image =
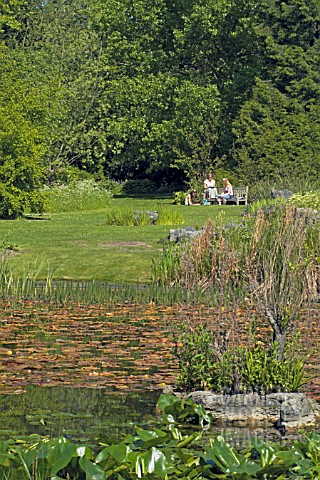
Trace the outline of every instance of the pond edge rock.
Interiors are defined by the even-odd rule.
[[[264,395],[260,395],[256,393],[228,395],[214,393],[210,391],[196,391],[188,393],[176,392],[172,389],[171,393],[182,399],[190,398],[194,404],[203,405],[206,411],[211,413],[215,423],[223,425],[244,426],[256,427],[260,426],[267,427],[279,427],[284,428],[288,431],[294,431],[300,428],[315,426],[320,418],[320,408],[316,401],[308,397],[302,393],[272,393]]]

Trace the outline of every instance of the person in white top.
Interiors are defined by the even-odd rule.
[[[194,205],[194,201],[196,196],[196,191],[194,190],[192,190],[186,195],[185,200],[185,206]]]
[[[216,197],[217,195],[217,190],[215,186],[215,181],[213,178],[211,173],[209,173],[207,178],[204,181],[204,201],[207,199],[211,199]]]

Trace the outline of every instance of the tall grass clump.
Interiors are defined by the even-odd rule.
[[[212,290],[216,292],[216,297],[221,299],[236,298],[240,299],[250,298],[256,309],[265,316],[273,330],[273,342],[279,345],[278,353],[280,359],[283,354],[288,334],[294,331],[302,304],[319,299],[320,285],[320,221],[317,217],[310,216],[308,210],[300,209],[290,206],[273,207],[267,210],[261,209],[257,214],[244,220],[243,224],[229,228],[216,228],[212,222],[208,222],[201,235],[191,241],[167,248],[158,267],[154,267],[153,281],[170,285],[180,285],[187,289],[199,288],[205,291]]]
[[[152,262],[151,284],[155,286],[157,285],[170,286],[177,285],[180,283],[181,271],[181,258],[180,245],[168,244],[163,247],[162,255],[160,261],[158,262],[154,260]]]
[[[173,209],[168,209],[161,207],[157,211],[145,210],[146,211],[120,208],[113,208],[108,211],[106,217],[106,225],[123,226],[143,226],[152,224],[157,225],[178,225],[184,223],[184,217]]]
[[[216,300],[209,294],[212,292],[205,292],[201,289],[188,290],[179,286],[162,285],[147,285],[138,283],[134,284],[121,284],[117,285],[93,280],[80,281],[64,280],[53,280],[53,271],[48,267],[47,278],[40,281],[37,276],[43,265],[26,268],[22,276],[18,278],[4,256],[0,262],[0,298],[6,301],[12,301],[31,300],[51,302],[57,304],[68,305],[76,303],[85,304],[117,305],[130,303],[140,305],[144,305],[152,303],[159,305],[172,305],[180,303],[213,305]]]
[[[152,278],[154,283],[163,283],[169,285],[174,285],[178,284],[182,287],[190,290],[198,287],[204,291],[213,289],[223,296],[234,295],[235,290],[243,290],[244,279],[243,275],[244,271],[242,267],[244,254],[248,241],[246,228],[235,226],[229,229],[218,228],[210,221],[205,226],[201,234],[191,241],[165,246],[163,254],[158,264],[153,264]]]
[[[185,221],[183,216],[178,211],[173,208],[168,208],[160,207],[157,211],[159,216],[157,222],[156,220],[156,224],[161,225],[180,225],[184,224]]]
[[[273,330],[273,340],[279,344],[279,358],[283,355],[288,333],[294,329],[301,308],[304,303],[317,298],[319,294],[320,276],[320,258],[319,253],[320,231],[319,220],[314,224],[307,211],[290,206],[285,208],[274,209],[268,212],[260,211],[256,219],[251,244],[250,253],[248,257],[246,267],[248,278],[248,289],[254,301],[256,308],[264,314]]]
[[[134,210],[130,210],[119,208],[112,208],[107,212],[106,217],[106,224],[114,226],[144,226],[150,224],[150,219],[145,212],[139,212],[139,214]]]
[[[109,206],[111,202],[112,194],[94,181],[90,179],[86,179],[66,185],[60,185],[47,188],[45,192],[47,198],[48,212],[56,213],[97,210],[105,208]]]

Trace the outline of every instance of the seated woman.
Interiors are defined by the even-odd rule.
[[[213,174],[209,173],[207,179],[205,179],[204,184],[204,194],[203,198],[205,202],[206,199],[211,199],[216,197],[217,193],[217,190],[215,186],[215,181],[212,177],[212,175]]]
[[[185,205],[187,206],[196,204],[194,203],[196,195],[196,191],[194,190],[192,190],[186,195],[185,200]]]
[[[224,189],[223,193],[217,196],[217,199],[220,206],[222,204],[220,203],[226,204],[228,200],[233,198],[233,188],[231,184],[227,178],[223,178],[223,181]]]

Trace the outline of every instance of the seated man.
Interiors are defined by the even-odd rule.
[[[215,186],[215,182],[213,178],[211,173],[209,173],[207,178],[204,182],[204,194],[203,198],[205,202],[206,199],[211,199],[215,198],[217,194],[217,190]]]

